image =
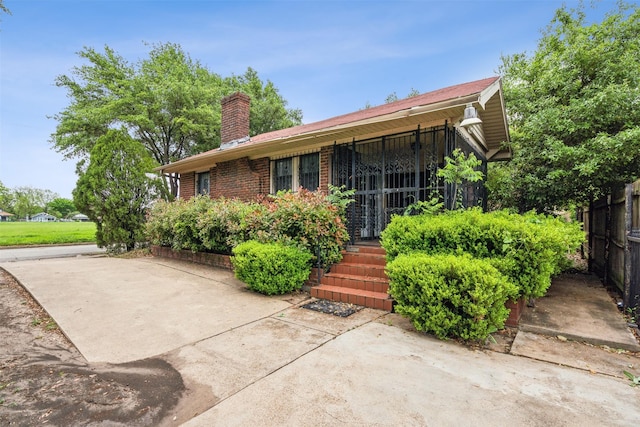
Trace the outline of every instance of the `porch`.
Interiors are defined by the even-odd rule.
[[[477,145],[473,144],[455,128],[446,123],[442,126],[421,129],[419,125],[414,131],[385,135],[380,137],[362,140],[354,140],[349,143],[334,145],[332,161],[332,181],[333,185],[355,191],[354,201],[347,210],[347,218],[351,243],[378,239],[382,231],[390,221],[393,215],[402,215],[411,204],[438,197],[444,202],[446,209],[452,209],[456,204],[454,188],[438,176],[438,172],[445,164],[445,157],[451,156],[454,149],[459,148],[467,155],[472,152],[481,162],[480,169],[486,177],[487,160],[484,153],[476,149]],[[483,182],[464,183],[461,202],[465,206],[486,206],[486,197]]]

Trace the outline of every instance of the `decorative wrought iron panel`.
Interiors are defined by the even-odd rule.
[[[458,142],[464,145],[463,150],[470,152],[473,148],[451,128],[443,126],[423,130],[419,128],[412,132],[385,136],[380,138],[353,142],[334,146],[332,183],[338,186],[344,185],[347,189],[355,189],[355,203],[351,204],[348,210],[348,224],[352,240],[376,239],[394,215],[402,215],[409,205],[417,201],[428,200],[439,195],[449,204],[448,198],[452,196],[451,191],[437,175],[439,168],[443,167],[445,156],[449,156]],[[474,198],[480,191],[474,187],[470,187],[468,200],[464,203],[475,203]],[[481,154],[475,153],[478,158],[485,159]]]

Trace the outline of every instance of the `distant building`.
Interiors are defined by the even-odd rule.
[[[11,221],[13,216],[14,216],[13,214],[6,212],[0,209],[0,222],[4,222]]]
[[[70,218],[74,221],[85,222],[89,221],[89,217],[87,215],[80,213],[79,213],[75,215]]]
[[[54,216],[44,212],[42,212],[32,216],[29,220],[31,222],[52,222],[57,220],[58,219]]]

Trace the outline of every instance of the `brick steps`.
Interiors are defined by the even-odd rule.
[[[311,295],[321,299],[325,299],[333,301],[349,303],[366,307],[388,311],[392,311],[392,301],[387,293],[376,292],[357,289],[346,288],[321,284],[311,289]]]
[[[344,261],[331,267],[331,274],[341,274],[358,276],[371,277],[381,278],[386,279],[387,277],[384,271],[384,266],[378,265],[374,265],[370,264],[365,266],[355,263],[346,263]]]
[[[365,290],[380,293],[387,293],[388,289],[388,280],[384,278],[360,275],[344,274],[330,272],[332,273],[326,273],[320,283],[330,286],[340,287],[344,288]]]
[[[393,301],[388,294],[388,279],[384,271],[386,261],[384,249],[376,246],[366,246],[359,245],[347,247],[343,254],[343,261],[331,267],[331,271],[323,276],[319,285],[311,287],[310,292],[313,297],[358,305],[392,312]]]

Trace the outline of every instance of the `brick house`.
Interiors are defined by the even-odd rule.
[[[295,190],[300,187],[327,192],[330,184],[356,190],[356,203],[351,204],[348,214],[349,232],[354,240],[377,239],[393,214],[402,213],[413,201],[429,199],[435,191],[440,193],[448,205],[453,204],[452,191],[436,174],[447,156],[457,147],[468,153],[474,153],[483,163],[486,173],[486,162],[510,159],[508,127],[500,78],[494,77],[445,88],[413,97],[316,122],[253,136],[249,135],[249,97],[241,92],[222,99],[221,147],[162,166],[160,170],[166,174],[178,174],[180,179],[180,197],[187,199],[197,194],[207,194],[213,197],[236,197],[246,200],[281,190]],[[485,199],[483,184],[465,186],[465,204],[482,204]]]

